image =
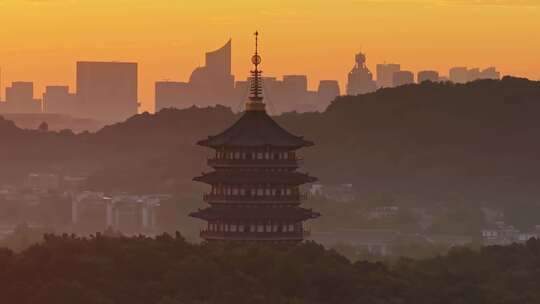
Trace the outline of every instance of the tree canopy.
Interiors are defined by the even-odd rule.
[[[2,302],[28,304],[69,304],[73,303],[96,304],[140,304],[215,303],[385,303],[443,304],[470,303],[480,304],[503,303],[507,304],[538,303],[540,299],[540,276],[537,269],[540,264],[540,241],[534,239],[524,244],[505,247],[487,247],[477,251],[457,247],[447,255],[425,260],[402,259],[393,264],[362,262],[353,263],[337,253],[312,242],[295,245],[276,245],[225,243],[212,243],[194,244],[186,242],[179,234],[172,236],[166,234],[153,238],[143,236],[133,237],[108,237],[100,234],[87,238],[65,235],[45,235],[45,241],[16,254],[6,249],[0,250],[0,291]]]

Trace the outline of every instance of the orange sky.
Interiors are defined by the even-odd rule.
[[[369,66],[373,72],[375,64],[386,61],[401,63],[403,68],[415,71],[423,69],[437,69],[446,74],[449,67],[455,65],[484,67],[495,65],[505,74],[517,75],[540,79],[540,0],[293,0],[287,1],[201,0],[0,0],[0,65],[3,70],[3,86],[15,80],[35,81],[37,98],[46,84],[68,84],[74,89],[76,60],[135,61],[139,63],[139,97],[145,111],[153,108],[153,81],[167,79],[185,81],[195,67],[204,63],[204,52],[221,46],[231,36],[233,40],[233,70],[238,78],[245,78],[249,69],[249,60],[252,50],[252,33],[257,29],[261,32],[263,63],[262,67],[266,75],[305,74],[309,76],[311,88],[315,88],[319,79],[338,79],[343,88],[346,74],[353,65],[354,54],[360,50],[367,53]]]

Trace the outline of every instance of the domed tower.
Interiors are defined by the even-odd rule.
[[[320,214],[301,207],[301,202],[307,198],[299,189],[302,184],[313,182],[317,179],[297,170],[301,162],[295,151],[314,144],[290,133],[278,125],[266,112],[262,94],[260,65],[261,59],[258,53],[258,33],[255,32],[255,53],[252,58],[254,69],[251,73],[250,96],[242,116],[234,125],[218,135],[199,141],[198,144],[215,150],[215,156],[208,160],[208,165],[215,170],[193,179],[211,186],[211,191],[203,196],[209,207],[194,212],[189,215],[207,221],[207,227],[201,231],[201,237],[206,240],[289,242],[301,242],[308,233],[303,224],[305,220],[317,218]]]

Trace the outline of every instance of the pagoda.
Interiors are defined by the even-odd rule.
[[[258,33],[255,32],[255,54],[251,57],[254,68],[251,72],[250,97],[246,104],[244,113],[237,122],[220,134],[201,140],[198,144],[215,150],[215,155],[206,162],[215,170],[193,179],[211,186],[210,192],[204,195],[204,201],[210,205],[189,215],[207,221],[207,226],[201,232],[200,236],[207,241],[221,240],[229,241],[300,242],[310,233],[303,225],[305,220],[317,218],[320,214],[301,207],[301,202],[308,197],[299,190],[301,185],[316,181],[316,178],[297,171],[301,162],[296,152],[300,148],[312,146],[313,142],[305,140],[288,132],[277,124],[266,112],[262,94],[262,81],[259,66],[261,59],[258,52]]]

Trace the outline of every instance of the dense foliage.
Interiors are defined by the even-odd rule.
[[[380,192],[404,196],[414,196],[411,200],[443,200],[457,193],[473,200],[502,200],[526,201],[529,196],[539,194],[536,185],[540,164],[536,157],[540,148],[536,139],[540,126],[538,115],[540,111],[540,82],[508,77],[502,80],[484,80],[466,84],[426,83],[379,90],[371,94],[338,97],[324,113],[288,113],[276,117],[278,122],[293,132],[315,141],[316,146],[305,150],[305,170],[320,178],[323,183],[354,183],[365,195]],[[226,107],[218,106],[213,108],[166,109],[154,115],[145,113],[133,117],[124,122],[106,127],[96,133],[46,132],[18,129],[8,121],[0,121],[0,137],[4,148],[0,153],[0,179],[11,180],[31,171],[61,170],[67,172],[85,171],[93,176],[88,186],[104,190],[156,192],[193,190],[191,178],[205,169],[204,161],[208,151],[195,145],[196,141],[218,133],[234,122],[239,117]]]
[[[483,226],[482,208],[504,214],[504,220],[525,231],[538,224],[535,215],[540,213],[539,189],[540,170],[538,134],[540,130],[540,82],[507,77],[501,80],[483,80],[465,84],[429,83],[382,89],[370,94],[338,97],[323,113],[287,113],[276,117],[277,121],[292,132],[314,141],[316,146],[302,150],[305,161],[303,168],[326,185],[351,183],[359,194],[356,202],[366,205],[372,196],[389,196],[394,204],[406,209],[411,207],[432,208],[436,216],[431,233],[476,235]],[[192,223],[184,216],[190,211],[202,206],[201,194],[207,186],[192,182],[193,177],[206,170],[205,159],[212,152],[194,144],[199,140],[220,132],[235,121],[239,115],[222,106],[210,108],[166,109],[154,114],[143,113],[94,133],[74,134],[70,131],[52,132],[19,129],[9,121],[0,119],[0,168],[0,182],[10,183],[23,179],[30,172],[59,172],[65,174],[86,174],[90,176],[86,186],[91,189],[114,192],[147,193],[175,193],[175,203],[167,206],[167,214],[185,217],[179,222]],[[331,228],[336,227],[335,223],[358,222],[353,216],[356,212],[349,212],[350,217],[332,217],[341,207],[328,206],[322,223]],[[408,231],[417,229],[404,217],[397,227]],[[0,205],[0,213],[17,211],[13,207]],[[167,230],[181,229],[186,232],[187,227],[167,227]],[[57,223],[55,216],[49,215],[48,222]]]
[[[459,303],[490,304],[496,303],[515,304],[540,303],[540,241],[532,240],[523,245],[484,248],[478,252],[467,249],[454,249],[447,256],[418,261],[402,260],[392,265],[363,262],[352,263],[343,257],[314,243],[289,246],[274,246],[227,244],[190,244],[179,235],[174,237],[167,235],[156,237],[112,238],[99,235],[88,239],[69,236],[47,235],[44,242],[17,254],[6,249],[0,250],[0,295],[3,303],[35,304],[155,304],[205,303],[374,303],[455,304]]]

